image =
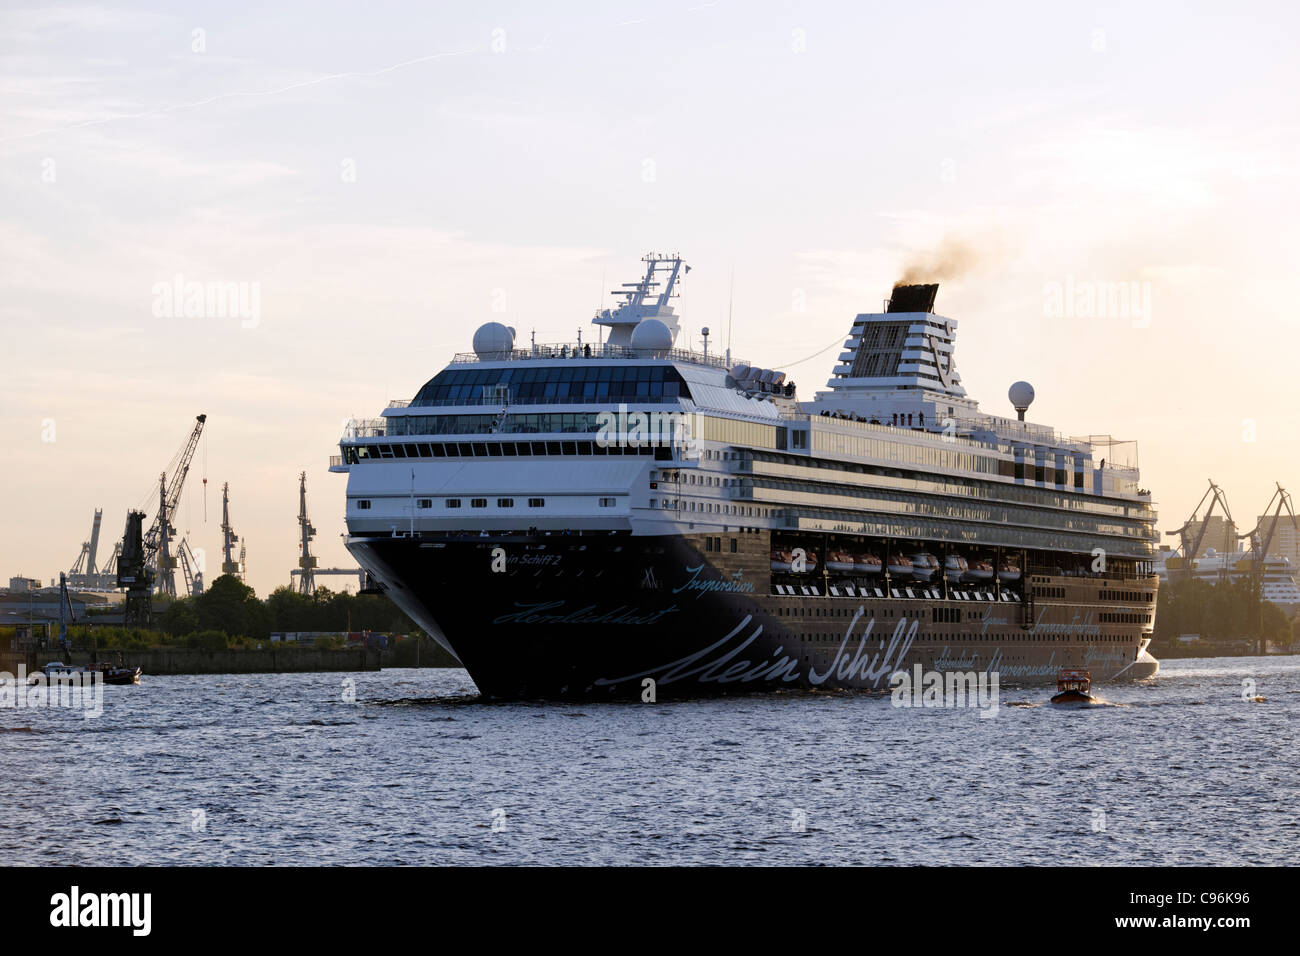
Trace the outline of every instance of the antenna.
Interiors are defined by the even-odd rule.
[[[727,329],[726,351],[727,365],[730,366],[730,361],[732,337],[732,322],[734,298],[734,262],[731,268],[729,284],[728,320]]]

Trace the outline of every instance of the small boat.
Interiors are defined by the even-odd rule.
[[[939,561],[930,553],[921,552],[910,556],[913,568],[912,573],[915,580],[928,582],[933,580],[940,569]]]
[[[905,556],[896,553],[889,555],[888,561],[888,569],[891,575],[911,577],[913,572],[913,564],[911,560]]]
[[[965,574],[966,580],[974,582],[984,582],[991,581],[994,576],[994,568],[991,560],[981,557],[976,557],[969,562],[967,570]]]
[[[830,551],[827,556],[826,569],[831,572],[842,573],[854,573],[856,565],[853,556],[843,551]]]
[[[945,576],[948,582],[953,584],[960,583],[968,569],[968,565],[965,558],[959,555],[950,554],[945,557]]]
[[[1090,672],[1082,669],[1061,669],[1058,673],[1057,684],[1059,692],[1050,699],[1053,704],[1079,703],[1091,703],[1095,700],[1090,693]]]
[[[1013,582],[1018,581],[1021,577],[1021,571],[1016,563],[1005,558],[999,563],[997,575],[999,580],[1003,582]]]
[[[103,683],[118,685],[138,684],[142,672],[140,667],[131,667],[123,665],[113,665],[107,662],[94,663],[87,666],[69,665],[56,660],[47,664],[41,669],[46,681],[52,683],[62,680],[70,680],[82,674],[93,680],[94,675],[99,674]],[[28,683],[37,683],[39,679],[34,677]]]
[[[882,569],[881,560],[873,554],[862,552],[852,554],[854,565],[855,573],[865,575],[876,575],[881,573]]]
[[[770,568],[772,571],[787,572],[791,571],[791,565],[792,557],[789,551],[774,549],[770,551]]]

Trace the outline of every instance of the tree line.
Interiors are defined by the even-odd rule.
[[[1278,606],[1266,601],[1256,607],[1257,597],[1247,576],[1215,583],[1197,577],[1163,583],[1158,592],[1154,637],[1156,642],[1173,642],[1183,634],[1199,634],[1202,639],[1213,641],[1253,640],[1263,638],[1275,643],[1290,644],[1295,636],[1292,622]]]

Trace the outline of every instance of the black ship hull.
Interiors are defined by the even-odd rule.
[[[830,596],[825,577],[813,596],[774,593],[767,533],[755,531],[734,537],[618,535],[351,537],[347,547],[401,608],[459,658],[483,694],[496,698],[605,698],[650,699],[797,688],[889,690],[891,675],[921,665],[925,670],[999,673],[1003,683],[1049,683],[1063,666],[1088,666],[1099,680],[1148,677],[1158,665],[1141,651],[1141,635],[1107,634],[1078,608],[1030,608],[998,601],[902,599]]]

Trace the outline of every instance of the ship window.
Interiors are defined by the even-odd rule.
[[[677,369],[667,364],[651,365],[588,366],[582,363],[566,363],[529,368],[477,369],[450,369],[440,372],[423,387],[411,404],[415,406],[455,404],[498,404],[504,390],[517,405],[543,396],[578,402],[612,397],[627,400],[690,397],[689,390]]]
[[[418,457],[425,458],[431,457],[431,446],[426,443],[420,443],[418,446]]]
[[[544,507],[545,503],[544,498],[528,498],[528,506],[531,508],[539,508]]]
[[[615,499],[612,497],[601,497],[599,500],[599,507],[615,507]]]
[[[418,508],[423,509],[428,509],[432,507],[432,500],[428,498],[422,498],[417,501]]]
[[[517,455],[515,443],[511,442],[504,442],[501,446],[504,456],[513,457]]]
[[[545,442],[546,454],[551,455],[560,455],[562,454],[560,442]]]
[[[498,457],[502,456],[502,449],[500,443],[492,443],[487,445],[488,455],[494,457]]]
[[[487,499],[483,498],[473,498],[471,501],[471,508],[485,508],[487,505]]]
[[[371,508],[371,501],[367,499],[360,499],[356,502],[358,510],[367,510]]]
[[[457,447],[459,456],[464,457],[472,457],[473,452],[470,443],[458,443]]]
[[[497,498],[497,507],[502,508],[514,508],[514,502],[513,498]]]
[[[446,499],[445,506],[447,508],[461,508],[461,499],[457,498]]]

